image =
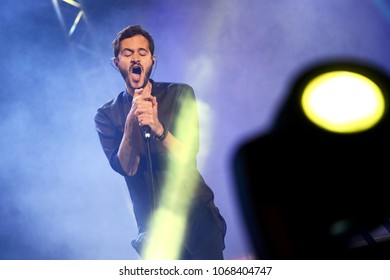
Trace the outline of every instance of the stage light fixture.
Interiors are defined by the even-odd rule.
[[[276,117],[273,125],[267,132],[244,143],[237,150],[233,158],[233,169],[236,181],[236,187],[246,223],[258,258],[273,259],[297,259],[390,258],[390,250],[380,250],[384,247],[371,247],[367,250],[357,250],[353,249],[355,237],[370,237],[370,232],[388,222],[390,215],[390,204],[383,186],[388,182],[388,167],[385,163],[390,157],[389,97],[390,87],[390,78],[386,71],[373,64],[364,61],[343,59],[318,62],[306,68],[296,76]]]

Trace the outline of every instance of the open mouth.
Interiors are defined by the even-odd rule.
[[[139,82],[141,77],[142,69],[140,66],[136,65],[131,69],[131,76],[134,82]]]
[[[138,66],[134,66],[132,69],[132,73],[138,75],[140,75],[142,71],[141,69],[142,68]]]

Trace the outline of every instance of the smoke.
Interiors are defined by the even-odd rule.
[[[0,56],[3,66],[0,70],[1,87],[0,102],[0,216],[0,259],[138,259],[130,244],[137,231],[126,186],[122,177],[111,170],[100,146],[94,127],[93,117],[98,107],[118,94],[124,87],[121,77],[110,65],[112,54],[111,43],[116,33],[127,25],[141,24],[154,36],[158,66],[154,75],[154,80],[185,82],[193,86],[197,99],[202,103],[201,128],[201,172],[216,194],[216,203],[228,224],[225,258],[232,259],[251,254],[230,174],[230,159],[232,153],[240,142],[267,129],[295,74],[309,63],[329,57],[347,56],[369,59],[389,69],[389,27],[380,11],[372,7],[370,2],[342,1],[335,0],[318,3],[311,1],[237,1],[182,1],[83,1],[85,16],[70,39],[58,19],[51,1],[2,2]],[[67,22],[72,22],[73,10],[66,10]]]

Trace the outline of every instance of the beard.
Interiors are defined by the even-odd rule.
[[[145,87],[147,84],[150,78],[152,71],[153,64],[152,66],[147,69],[146,68],[145,75],[145,80],[142,86],[143,87]]]

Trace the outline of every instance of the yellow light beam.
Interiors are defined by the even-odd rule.
[[[79,4],[78,2],[71,0],[63,0],[63,2],[67,3],[75,7],[80,8],[81,8],[80,2]]]
[[[175,125],[176,136],[185,143],[179,153],[173,155],[169,158],[168,171],[161,193],[161,198],[159,202],[159,206],[152,216],[150,222],[150,235],[147,243],[142,252],[143,259],[173,260],[178,259],[181,253],[182,244],[186,234],[189,210],[198,184],[198,173],[192,161],[197,151],[198,132],[197,123],[191,116],[197,113],[196,101],[189,99],[180,105],[181,109]]]

